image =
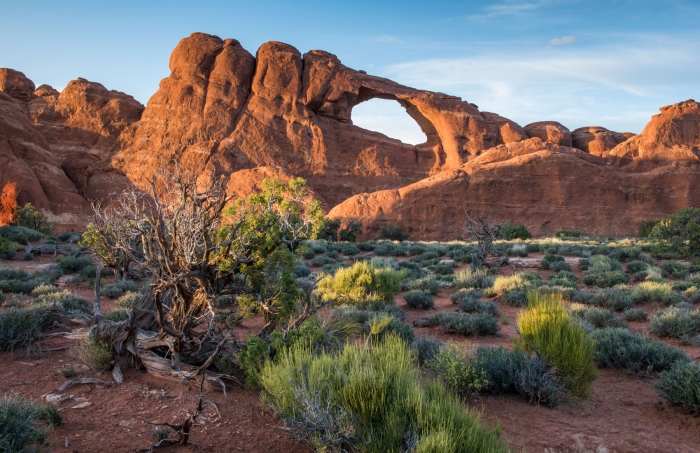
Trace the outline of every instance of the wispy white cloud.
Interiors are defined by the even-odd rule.
[[[379,36],[372,39],[373,41],[378,42],[392,43],[401,44],[405,44],[405,42],[398,39],[394,37],[389,35],[384,34]]]
[[[392,65],[384,68],[379,74],[406,85],[458,95],[479,105],[481,110],[496,112],[523,124],[544,120],[557,120],[571,128],[592,125],[601,125],[612,129],[639,132],[661,105],[700,96],[700,55],[696,50],[700,44],[700,38],[667,39],[656,36],[614,37],[609,39],[628,43],[591,48],[567,47],[561,49],[543,48],[534,53],[516,49],[505,52],[488,51],[472,57],[423,60]]]
[[[571,35],[567,36],[565,36],[561,38],[555,38],[550,40],[548,44],[557,46],[571,44],[575,42],[576,40],[575,36]]]
[[[510,1],[487,6],[481,9],[479,13],[468,15],[467,18],[474,20],[483,20],[499,18],[507,16],[519,16],[532,13],[552,2],[546,0],[539,0],[541,1],[530,2]]]

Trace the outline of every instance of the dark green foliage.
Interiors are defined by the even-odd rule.
[[[72,364],[65,368],[60,371],[60,372],[63,377],[67,379],[75,375],[76,371],[73,365]]]
[[[104,318],[115,322],[119,322],[124,321],[128,319],[128,310],[122,309],[117,308],[105,314]]]
[[[446,346],[443,342],[436,338],[434,339],[426,337],[418,337],[413,345],[417,353],[417,357],[419,365],[424,365],[432,360],[436,354]]]
[[[635,272],[633,276],[635,282],[636,281],[644,281],[649,276],[648,271],[638,271],[640,272]]]
[[[432,272],[438,275],[449,275],[454,274],[454,268],[452,265],[446,264],[439,264],[437,265],[432,265],[428,266],[428,269]]]
[[[133,281],[129,280],[121,281],[106,285],[102,288],[101,293],[103,295],[110,298],[115,299],[120,297],[127,292],[138,292],[139,290],[138,285]]]
[[[487,313],[457,313],[440,312],[430,315],[426,320],[430,326],[440,325],[445,333],[455,333],[465,335],[492,335],[497,333],[500,329],[497,320]]]
[[[21,226],[9,225],[0,227],[0,236],[5,238],[10,241],[23,245],[25,245],[29,242],[34,242],[44,238],[45,234],[35,230]]]
[[[415,255],[410,258],[410,261],[413,262],[419,263],[425,266],[430,265],[438,264],[440,255],[433,251],[427,251],[418,255]]]
[[[590,258],[582,258],[580,259],[579,260],[579,267],[584,271],[588,270],[590,263]]]
[[[661,220],[653,228],[650,236],[658,240],[657,244],[653,250],[657,253],[676,255],[686,257],[696,257],[700,256],[700,208],[685,208],[677,211],[667,219]]]
[[[586,307],[580,306],[576,309],[572,310],[572,312],[576,317],[592,326],[594,329],[600,329],[610,327],[626,327],[626,321],[616,318],[612,312],[598,307]]]
[[[540,244],[536,243],[530,243],[526,244],[527,253],[535,253],[540,252],[541,246],[540,248]]]
[[[41,331],[51,325],[55,318],[50,314],[46,308],[39,308],[24,309],[12,308],[0,312],[0,351],[11,351],[18,348],[28,348],[41,338]]]
[[[689,273],[688,268],[682,264],[674,261],[667,261],[660,266],[663,272],[663,276],[666,277],[670,276],[676,278],[680,279],[684,279],[688,277]]]
[[[362,232],[362,223],[357,221],[351,221],[348,225],[344,227],[339,230],[339,240],[346,242],[356,242],[358,237]]]
[[[634,307],[635,303],[632,297],[629,289],[623,286],[617,287],[607,288],[603,289],[600,293],[596,294],[591,303],[609,310],[620,311]]]
[[[485,271],[481,270],[478,270],[474,272],[467,268],[468,269],[461,269],[456,273],[454,283],[456,289],[464,288],[485,289],[493,286],[495,279]]]
[[[638,230],[638,236],[641,238],[645,238],[650,237],[654,227],[659,223],[659,220],[645,220],[641,221],[637,224]]]
[[[629,261],[626,265],[627,270],[634,273],[638,272],[645,271],[647,270],[649,266],[646,262],[639,260],[635,260],[633,261]]]
[[[470,358],[466,352],[453,344],[439,350],[427,364],[429,368],[435,371],[438,378],[450,389],[463,398],[468,398],[477,394],[482,390],[487,383],[484,372],[472,364]]]
[[[628,275],[621,271],[605,271],[601,272],[585,274],[582,280],[585,285],[594,285],[603,288],[608,288],[620,284],[625,284],[629,282],[630,278]]]
[[[574,273],[565,270],[561,270],[561,271],[554,273],[549,276],[550,284],[556,286],[560,286],[576,288],[578,279]]]
[[[630,373],[639,374],[657,372],[668,370],[677,362],[686,362],[690,360],[681,349],[651,338],[638,335],[622,328],[606,328],[592,332],[592,337],[596,342],[595,360],[601,367],[624,368]]]
[[[93,284],[96,277],[97,270],[96,266],[91,264],[91,265],[86,266],[79,271],[79,274],[82,279]],[[113,273],[109,268],[103,267],[100,272],[101,279],[113,274]]]
[[[434,307],[434,300],[432,296],[429,292],[418,290],[413,290],[404,294],[403,297],[409,307],[414,308],[429,309]]]
[[[488,314],[492,316],[499,316],[500,312],[497,305],[490,301],[484,301],[482,302],[477,299],[471,298],[465,298],[459,302],[458,305],[460,311],[468,313],[484,313]]]
[[[19,226],[34,230],[45,235],[51,235],[56,226],[56,222],[49,221],[47,217],[35,209],[31,203],[26,203],[24,206],[15,208],[15,223]]]
[[[538,404],[542,403],[552,407],[557,405],[561,396],[564,392],[564,388],[557,378],[555,371],[538,357],[515,350],[510,350],[503,347],[482,347],[477,348],[474,359],[475,366],[483,371],[487,382],[485,390],[496,394],[511,393],[519,394],[528,398],[530,402]]]
[[[579,231],[572,230],[568,230],[564,229],[566,230],[562,230],[555,233],[555,237],[563,239],[577,239],[582,237],[583,233]]]
[[[386,224],[388,225],[382,225],[379,230],[379,239],[393,240],[400,241],[404,241],[408,240],[408,235],[400,226],[396,225]]]
[[[93,266],[92,260],[86,256],[75,257],[69,256],[61,259],[59,263],[59,267],[63,270],[64,273],[77,273],[79,272],[88,266]],[[93,273],[94,278],[95,273]]]
[[[111,343],[101,340],[89,339],[78,344],[73,351],[76,357],[78,358],[91,368],[98,371],[108,371],[112,369],[114,361],[114,354]]]
[[[350,243],[341,243],[340,246],[340,251],[343,255],[347,256],[351,256],[356,255],[360,253],[360,249],[354,244]]]
[[[331,241],[334,242],[342,241],[349,242],[356,242],[358,234],[361,234],[362,223],[355,221],[350,221],[348,225],[342,226],[340,220],[336,219],[325,219],[320,228],[318,234],[318,239]]]
[[[18,248],[19,248],[17,243],[8,240],[3,237],[0,237],[0,257],[11,260],[15,258]]]
[[[527,294],[526,290],[522,289],[507,292],[502,296],[502,300],[508,305],[515,307],[525,307],[528,305]]]
[[[362,251],[372,252],[376,246],[376,242],[372,241],[368,241],[366,242],[360,243],[356,246]]]
[[[660,396],[665,398],[675,405],[679,406],[683,410],[694,415],[700,415],[700,364],[684,361],[679,361],[670,369],[660,373],[659,380],[654,386]]]
[[[565,257],[551,254],[546,254],[541,262],[543,269],[558,271],[571,271],[571,267],[565,261]]]
[[[641,309],[635,308],[630,308],[623,311],[623,316],[625,320],[629,322],[636,321],[642,321],[647,320],[648,313]]]
[[[507,240],[514,240],[519,239],[526,240],[531,238],[533,236],[531,234],[523,224],[514,224],[507,220],[502,226],[500,233],[500,238]]]
[[[171,432],[170,428],[166,426],[167,427],[162,427],[155,429],[152,431],[155,441],[158,442],[169,438],[171,433]]]
[[[321,255],[317,256],[311,260],[311,264],[314,266],[323,266],[331,264],[338,264],[338,261],[326,255]]]
[[[311,269],[308,266],[300,264],[296,264],[294,268],[293,275],[295,278],[306,277],[311,273]]]
[[[37,453],[41,451],[48,451],[44,443],[50,430],[62,424],[62,419],[53,404],[39,405],[23,399],[19,396],[4,396],[0,403],[0,453]]]
[[[382,242],[375,247],[374,250],[375,255],[380,256],[406,256],[406,249],[400,244],[396,244],[392,242]]]
[[[340,219],[325,219],[322,224],[318,233],[318,239],[323,240],[334,241],[334,242],[338,240],[338,234],[341,224]]]
[[[407,261],[400,261],[397,265],[397,269],[402,271],[406,273],[406,279],[417,279],[422,277],[426,275],[426,272],[422,270],[418,264]]]

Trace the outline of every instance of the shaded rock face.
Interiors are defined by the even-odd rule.
[[[609,152],[608,161],[616,165],[628,166],[630,170],[650,169],[664,163],[683,161],[696,162],[700,160],[700,104],[691,99],[686,101],[660,108],[661,113],[653,116],[651,120],[640,134],[620,144]]]
[[[117,91],[109,91],[100,84],[79,78],[70,82],[61,93],[47,85],[43,85],[33,93],[34,97],[28,103],[28,114],[35,127],[47,141],[53,154],[80,194],[90,200],[108,200],[131,186],[124,173],[111,165],[111,160],[119,146],[118,138],[124,129],[139,120],[144,107],[132,97]]]
[[[22,102],[28,102],[32,97],[35,87],[34,83],[21,72],[7,68],[0,68],[0,90],[6,93],[12,98],[16,99]]]
[[[20,93],[19,102],[0,90],[0,188],[11,182],[17,183],[19,191],[18,200],[20,205],[30,202],[38,209],[47,213],[51,219],[66,225],[81,224],[88,207],[86,200],[79,195],[72,182],[67,178],[58,161],[51,151],[49,145],[42,135],[35,129],[33,124],[26,115],[22,100],[26,98],[25,93]]]
[[[595,126],[585,127],[575,129],[571,134],[573,147],[580,149],[596,156],[606,157],[611,150],[621,143],[626,141],[629,138],[625,134],[611,131],[602,127]]]
[[[570,147],[572,146],[572,138],[571,133],[568,128],[557,122],[553,121],[543,121],[529,124],[523,127],[524,130],[528,137],[537,137],[544,141],[548,141],[560,145]]]

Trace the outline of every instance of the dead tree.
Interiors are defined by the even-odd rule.
[[[495,267],[508,263],[507,257],[496,262],[489,262],[487,259],[491,252],[492,243],[498,238],[502,227],[505,222],[497,222],[486,217],[483,213],[475,215],[476,219],[472,218],[465,208],[465,214],[467,218],[467,222],[463,228],[467,236],[477,242],[478,246],[478,251],[471,254],[472,260],[471,267],[473,272],[483,265],[491,267]]]
[[[320,204],[309,199],[302,180],[292,180],[287,186],[268,181],[266,194],[251,197],[245,202],[232,203],[225,193],[223,180],[203,190],[187,177],[177,173],[163,176],[158,183],[171,188],[167,196],[161,198],[154,178],[149,195],[134,191],[125,192],[113,207],[104,208],[94,203],[95,217],[103,222],[103,230],[109,232],[110,246],[126,259],[147,271],[153,281],[126,321],[118,323],[100,319],[92,329],[93,336],[110,339],[118,356],[130,355],[149,371],[165,378],[182,382],[200,376],[206,389],[225,390],[225,380],[235,378],[207,370],[218,354],[227,354],[235,361],[238,345],[233,333],[225,334],[216,323],[215,296],[227,294],[242,297],[254,303],[258,311],[264,314],[266,322],[263,334],[275,330],[286,313],[278,299],[283,295],[285,283],[289,283],[289,272],[285,272],[285,256],[302,240],[310,235],[320,217]],[[314,304],[304,304],[300,299],[301,319],[306,319],[305,313],[317,310]]]

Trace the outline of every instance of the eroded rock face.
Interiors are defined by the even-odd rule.
[[[482,112],[482,115],[488,123],[489,122],[493,123],[498,127],[497,138],[497,144],[505,144],[522,141],[529,138],[524,129],[515,122],[494,113]]]
[[[577,128],[571,133],[572,139],[573,147],[580,149],[594,155],[602,157],[606,157],[611,150],[620,143],[625,142],[628,138],[625,134],[611,131],[602,127],[596,126]]]
[[[70,82],[61,93],[47,85],[42,85],[33,93],[34,97],[28,104],[29,116],[35,127],[47,141],[53,154],[80,194],[90,200],[108,200],[131,186],[123,172],[113,167],[110,161],[119,147],[119,136],[127,127],[139,120],[144,107],[129,95],[116,91],[110,91],[100,84],[79,78]]]
[[[20,205],[30,202],[38,209],[44,212],[52,219],[64,225],[82,224],[89,205],[84,198],[79,195],[71,181],[67,178],[58,161],[52,153],[44,137],[35,129],[33,124],[28,118],[22,106],[14,99],[4,92],[0,91],[0,188],[11,181],[17,183],[19,191],[18,200]]]
[[[528,137],[537,137],[544,141],[548,141],[560,145],[570,147],[572,146],[572,138],[571,133],[568,128],[557,122],[553,121],[544,121],[528,124],[523,128]]]
[[[13,98],[23,102],[27,102],[31,100],[35,87],[34,83],[21,72],[7,68],[0,68],[0,91],[4,92]]]
[[[651,120],[640,134],[620,144],[609,152],[609,161],[617,165],[628,166],[630,170],[654,168],[660,164],[679,161],[700,161],[700,104],[691,99],[686,101],[660,108],[661,113],[653,116]]]

